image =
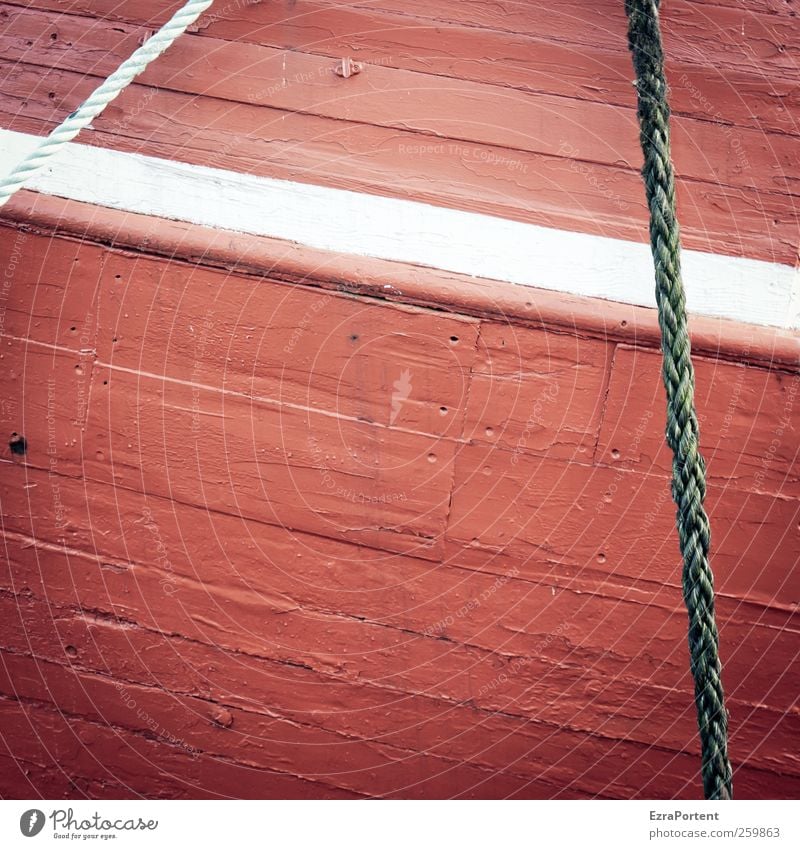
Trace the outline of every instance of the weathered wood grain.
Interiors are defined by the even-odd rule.
[[[800,460],[797,435],[800,426],[800,375],[779,370],[761,369],[696,357],[695,364],[701,427],[701,448],[706,458],[708,475],[719,486],[732,486],[738,489],[772,493],[795,499],[800,495]],[[660,358],[655,352],[618,345],[595,460],[606,465],[663,473],[671,470],[671,459],[663,437],[664,418]]]
[[[670,786],[677,796],[690,795],[693,777],[692,756],[591,736],[504,714],[481,712],[469,705],[441,702],[422,695],[401,694],[363,683],[343,685],[335,679],[298,666],[278,665],[262,659],[224,652],[216,647],[172,638],[128,625],[123,628],[111,621],[72,613],[63,607],[53,619],[37,617],[38,603],[33,599],[0,599],[0,604],[18,604],[13,637],[10,631],[6,642],[27,639],[39,658],[62,662],[68,645],[68,662],[78,673],[96,671],[145,686],[204,699],[203,713],[221,705],[250,712],[272,711],[279,703],[282,715],[295,721],[333,729],[349,739],[341,744],[356,746],[374,736],[386,744],[449,755],[533,780],[536,788],[549,796],[587,792],[600,797],[609,793],[648,798],[658,786]],[[769,793],[770,782],[780,780],[767,771],[745,767],[740,774],[744,794]],[[606,767],[612,762],[625,767],[609,775]]]
[[[221,113],[217,102],[161,91],[133,85],[95,122],[95,132],[83,135],[82,142],[234,171],[417,200],[581,232],[639,240],[646,229],[640,177],[635,171],[615,165],[583,163],[570,158],[530,153],[482,145],[466,146],[411,132],[233,103]],[[695,249],[786,263],[795,263],[799,228],[794,204],[782,195],[683,180],[678,187],[685,246]],[[4,68],[5,84],[0,106],[4,124],[12,129],[44,135],[91,92],[98,79],[16,65]]]
[[[139,82],[199,96],[420,133],[467,144],[485,144],[553,156],[563,156],[592,163],[638,167],[640,155],[633,98],[623,107],[604,102],[586,101],[375,65],[346,81],[335,75],[329,59],[314,54],[186,35],[144,72]],[[795,135],[765,133],[764,129],[737,128],[734,138],[727,126],[676,116],[672,129],[678,176],[708,183],[799,195],[792,167],[800,152],[800,142]],[[21,12],[11,15],[8,29],[0,38],[0,52],[8,60],[106,77],[134,50],[143,33],[139,28],[121,39],[111,26],[70,16],[63,19],[55,30],[48,14]]]

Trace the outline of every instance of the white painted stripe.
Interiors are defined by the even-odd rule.
[[[291,241],[315,248],[409,263],[512,283],[653,307],[653,271],[648,245],[623,240],[554,229],[420,203],[255,176],[72,143],[28,186],[40,192],[121,210]],[[686,250],[683,259],[689,309],[697,313],[783,328],[800,328],[800,271],[786,265]],[[0,169],[7,172],[37,144],[38,137],[0,130]]]

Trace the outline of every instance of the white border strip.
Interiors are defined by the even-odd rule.
[[[647,244],[554,229],[420,203],[255,176],[73,143],[27,185],[40,192],[130,212],[296,242],[314,248],[404,262],[501,281],[646,306],[654,306],[652,262]],[[800,329],[800,271],[792,266],[685,250],[682,258],[691,312],[783,328]],[[9,172],[40,140],[35,136],[0,129],[0,170]]]

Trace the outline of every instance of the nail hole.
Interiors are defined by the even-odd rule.
[[[70,331],[73,332],[75,332],[77,328],[74,325],[70,327]]]
[[[437,462],[437,456],[433,453],[428,453],[427,458],[428,462],[433,463]]]
[[[620,451],[615,448],[611,450],[611,454],[612,458],[616,460],[620,458]]]
[[[459,340],[459,337],[454,335],[450,337],[450,341],[452,345],[458,344]]]
[[[487,437],[491,437],[494,435],[494,431],[492,427],[486,427],[485,432],[485,433]]]
[[[77,648],[71,645],[65,646],[65,653],[70,657],[76,657],[78,654]]]
[[[9,441],[9,448],[12,454],[20,456],[25,455],[27,448],[27,442],[25,437],[14,432]]]
[[[439,409],[440,414],[443,416],[447,414],[449,409],[445,406],[441,406]]]
[[[626,321],[628,320],[622,320],[620,323],[621,327],[627,327],[628,322]]]
[[[606,556],[603,552],[597,554],[597,562],[601,564],[605,563],[606,561]]]
[[[358,334],[354,334],[356,333],[350,335],[350,340],[354,342],[358,340],[359,338]]]

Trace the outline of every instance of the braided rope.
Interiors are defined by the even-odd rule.
[[[644,155],[643,177],[650,214],[650,239],[655,268],[656,291],[663,357],[663,377],[667,398],[666,440],[673,452],[672,496],[677,506],[677,525],[683,561],[683,594],[689,618],[688,638],[702,753],[702,777],[706,799],[730,799],[732,795],[732,774],[727,752],[727,714],[725,710],[714,608],[713,576],[709,563],[710,528],[703,504],[706,490],[705,464],[699,449],[699,427],[694,404],[694,377],[680,264],[679,226],[676,217],[674,172],[670,156],[669,111],[658,11],[660,0],[625,0],[629,26],[628,37],[636,75],[641,144]]]
[[[180,10],[138,49],[110,76],[97,88],[83,104],[48,135],[0,184],[0,208],[4,205],[30,178],[43,168],[47,161],[97,117],[150,63],[168,49],[177,38],[212,4],[215,0],[189,0]]]

